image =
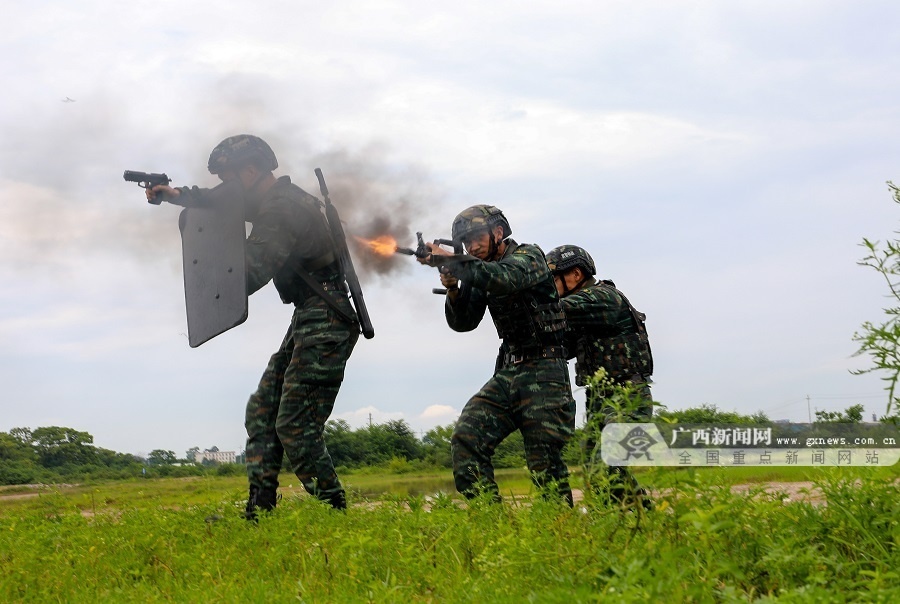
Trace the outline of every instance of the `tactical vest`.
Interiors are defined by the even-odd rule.
[[[527,354],[534,351],[554,346],[563,347],[566,324],[565,316],[552,280],[548,275],[547,279],[527,289],[508,295],[488,295],[487,304],[494,324],[509,353],[516,354]],[[514,248],[507,253],[514,252]]]
[[[588,379],[594,375],[599,368],[603,367],[614,382],[623,382],[637,375],[645,379],[653,374],[653,359],[645,323],[646,315],[638,311],[622,293],[608,281],[599,281],[595,286],[610,290],[618,294],[627,306],[631,317],[629,328],[623,331],[612,326],[608,329],[578,334],[576,341],[576,385],[585,386]]]
[[[283,302],[288,303],[300,303],[309,296],[318,294],[310,289],[308,282],[309,278],[316,283],[333,282],[337,287],[342,281],[342,275],[335,251],[335,245],[326,221],[320,209],[322,202],[298,188],[300,195],[296,195],[296,203],[305,205],[307,219],[314,229],[314,238],[320,242],[321,254],[314,258],[305,258],[293,251],[275,276],[273,282]],[[302,273],[309,276],[304,280]]]

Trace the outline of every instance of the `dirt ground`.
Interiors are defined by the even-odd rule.
[[[746,493],[755,488],[763,487],[768,493],[783,493],[785,501],[803,501],[818,505],[825,504],[825,499],[821,492],[810,482],[770,482],[766,483],[740,484],[732,486],[732,491],[736,493]],[[37,490],[29,492],[19,492],[7,493],[0,489],[0,499],[9,500],[26,499],[36,497],[40,494],[40,487],[36,487]],[[573,489],[573,496],[576,503],[584,498],[581,490]],[[65,487],[78,485],[61,485]]]
[[[762,486],[768,492],[772,493],[779,492],[784,493],[784,497],[786,501],[802,501],[818,505],[826,503],[825,498],[819,489],[814,486],[812,482],[773,482],[771,483],[763,483],[752,485],[736,485],[732,487],[732,491],[737,493],[750,491],[752,488]]]
[[[762,487],[767,493],[783,493],[785,502],[801,501],[819,505],[826,503],[824,496],[811,482],[775,482],[744,484],[732,485],[731,490],[735,493],[748,493],[752,490]],[[583,499],[583,492],[577,489],[573,489],[573,498],[577,502]],[[653,494],[658,496],[659,492]]]

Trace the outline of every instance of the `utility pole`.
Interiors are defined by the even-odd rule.
[[[808,407],[808,411],[809,423],[812,424],[810,403],[810,396],[807,394],[806,398]]]
[[[370,412],[368,415],[368,425],[371,429],[372,425],[372,415]]]

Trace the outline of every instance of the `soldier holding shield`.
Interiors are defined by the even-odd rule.
[[[292,320],[279,349],[272,355],[257,388],[248,401],[245,422],[247,433],[246,456],[249,484],[246,518],[255,520],[258,510],[272,510],[276,506],[278,479],[284,453],[306,491],[340,510],[346,507],[345,492],[337,475],[324,440],[324,426],[330,415],[344,375],[345,366],[359,336],[358,318],[349,300],[335,244],[321,210],[321,202],[291,182],[290,176],[275,177],[273,171],[279,166],[273,150],[261,139],[250,134],[228,137],[214,148],[208,161],[208,171],[243,191],[245,219],[253,225],[246,242],[246,290],[250,295],[272,280],[283,302],[294,305]],[[156,185],[148,190],[148,199],[161,194],[182,206],[202,205],[208,189]]]

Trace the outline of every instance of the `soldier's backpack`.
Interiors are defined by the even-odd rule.
[[[645,323],[646,319],[646,314],[637,310],[623,293],[617,289],[613,281],[609,280],[599,280],[598,285],[606,287],[615,291],[625,302],[629,308],[637,334],[642,343],[646,345],[649,358],[648,371],[648,376],[653,374],[653,361],[652,352],[649,341],[649,338]]]

